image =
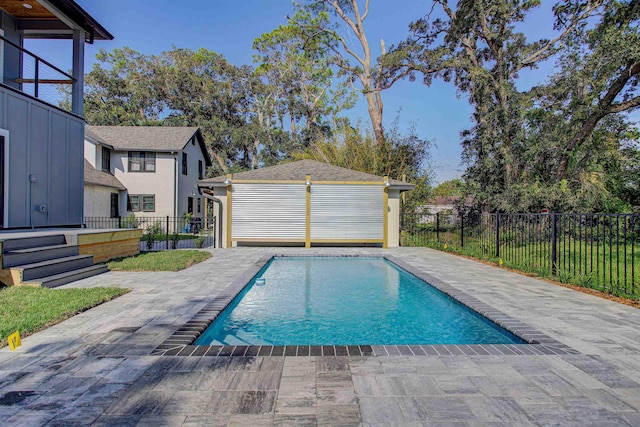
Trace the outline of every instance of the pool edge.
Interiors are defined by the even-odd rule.
[[[198,338],[217,317],[250,282],[269,261],[276,257],[292,257],[286,254],[272,254],[261,258],[246,270],[183,325],[151,352],[153,356],[205,356],[258,357],[370,356],[451,356],[459,355],[474,356],[499,355],[553,355],[578,354],[578,351],[554,339],[521,321],[502,312],[435,277],[428,274],[392,255],[363,256],[359,255],[305,254],[292,256],[355,257],[382,258],[422,280],[463,305],[523,340],[527,344],[457,344],[435,345],[387,345],[311,346],[243,346],[193,345]]]

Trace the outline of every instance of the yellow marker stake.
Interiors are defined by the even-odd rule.
[[[8,336],[8,343],[11,351],[15,351],[16,348],[21,346],[21,341],[19,331],[17,331]]]

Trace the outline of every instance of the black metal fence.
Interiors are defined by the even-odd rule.
[[[138,217],[131,216],[114,218],[104,217],[84,217],[84,227],[94,229],[140,229],[144,231],[140,241],[140,251],[158,251],[170,249],[205,248],[215,247],[216,225],[215,218],[207,218],[206,220],[199,218],[171,217]]]
[[[550,276],[562,282],[595,289],[612,294],[640,300],[640,275],[635,260],[640,258],[640,215],[630,214],[485,214],[404,214],[402,219],[402,245],[432,247],[491,261],[516,269],[544,276]]]

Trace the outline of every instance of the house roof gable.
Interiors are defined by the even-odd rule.
[[[192,137],[196,136],[207,166],[211,166],[211,160],[201,132],[198,127],[141,126],[140,126],[85,126],[85,137],[90,141],[99,143],[119,151],[141,151],[174,152],[181,151],[188,144]]]

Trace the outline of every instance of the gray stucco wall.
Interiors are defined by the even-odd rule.
[[[12,228],[35,226],[74,226],[82,224],[83,206],[83,156],[84,122],[77,117],[0,86],[0,127],[9,131],[9,150],[7,164],[9,168],[8,183],[8,223],[4,226]],[[31,198],[29,178],[33,174],[37,180],[31,186]],[[38,209],[42,205],[46,205],[46,211],[41,213]]]

